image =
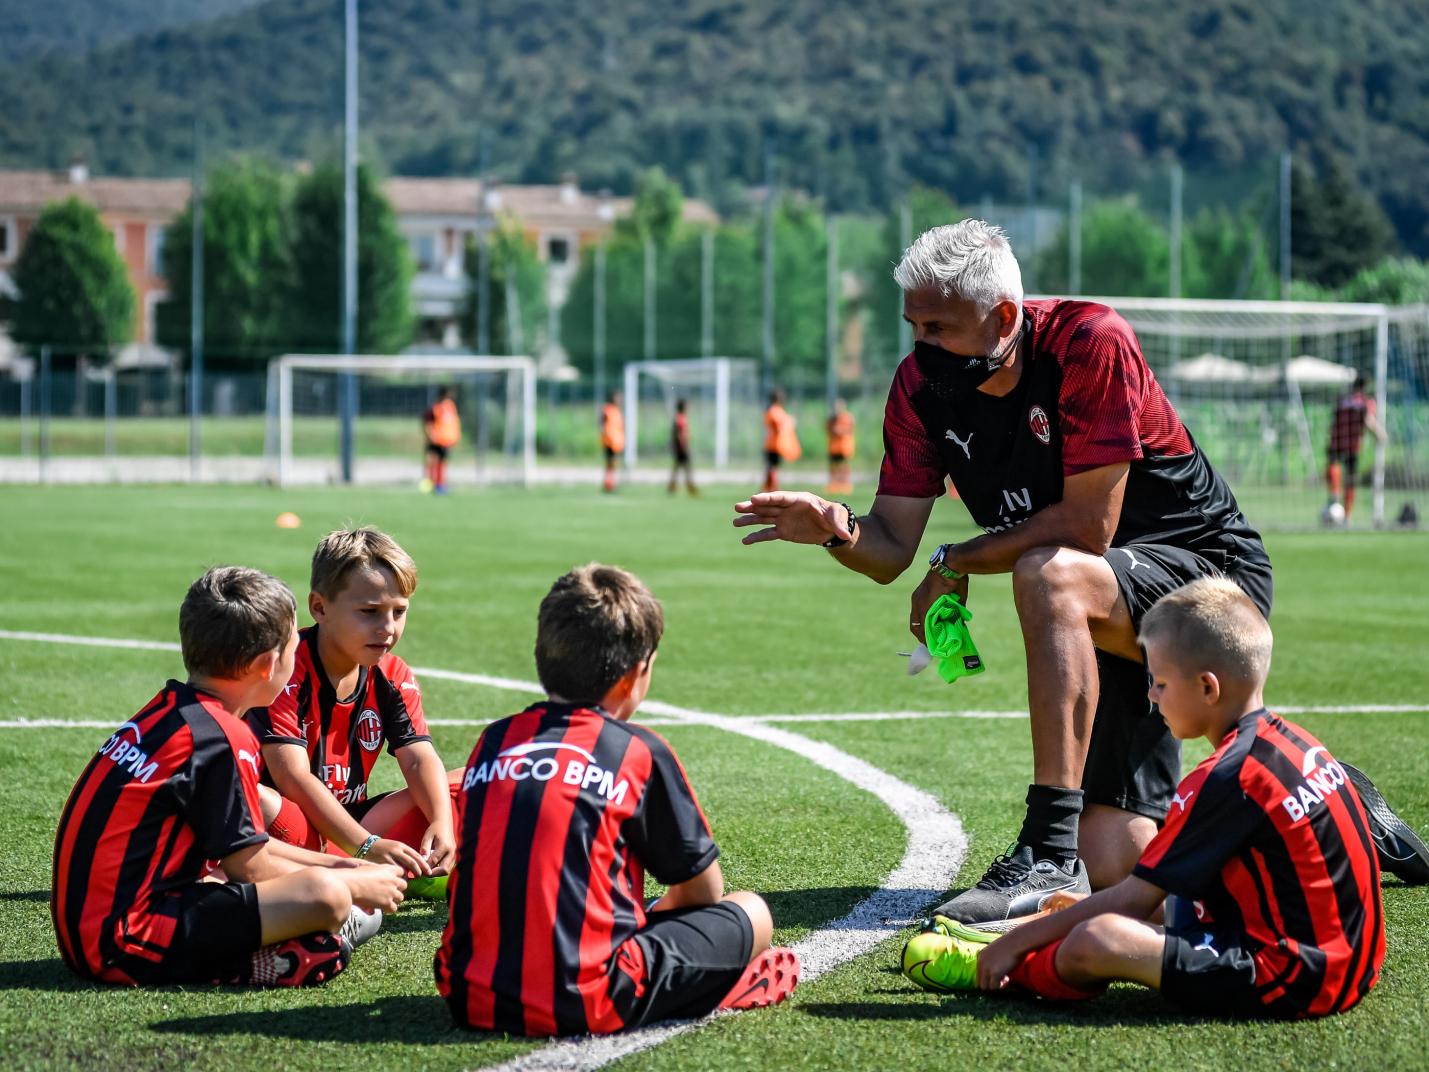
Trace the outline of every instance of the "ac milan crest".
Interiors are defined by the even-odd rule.
[[[379,750],[382,743],[383,733],[382,724],[378,713],[371,709],[366,709],[361,712],[357,723],[356,734],[359,742],[364,749],[370,752]]]
[[[1039,405],[1034,405],[1029,412],[1028,419],[1031,430],[1042,443],[1046,444],[1050,443],[1051,433],[1050,421],[1044,409]]]

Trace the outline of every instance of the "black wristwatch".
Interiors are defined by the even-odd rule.
[[[962,579],[964,575],[945,564],[956,544],[946,543],[936,548],[929,560],[929,570],[937,572],[945,578],[954,581]]]
[[[852,508],[846,503],[838,503],[846,512],[846,526],[850,535],[850,539],[843,539],[835,534],[820,545],[827,549],[834,549],[849,544],[856,531],[858,520]]]

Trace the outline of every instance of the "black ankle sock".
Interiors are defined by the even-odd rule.
[[[1069,867],[1077,858],[1078,829],[1084,794],[1082,790],[1034,784],[1029,786],[1026,799],[1027,810],[1018,843],[1032,847],[1034,858],[1052,861],[1063,867]]]

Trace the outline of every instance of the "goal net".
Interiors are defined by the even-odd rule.
[[[761,433],[758,418],[758,365],[754,360],[723,357],[630,362],[624,368],[624,409],[626,429],[625,463],[633,468],[641,458],[667,463],[671,457],[672,428],[677,402],[684,399],[690,427],[691,456],[695,467],[723,471],[733,463],[752,463],[758,456]]]
[[[1382,441],[1366,429],[1358,458],[1357,501],[1350,523],[1355,527],[1396,525],[1407,507],[1419,514],[1429,505],[1429,307],[1334,303],[1205,301],[1168,299],[1096,298],[1118,310],[1133,326],[1150,366],[1193,435],[1229,483],[1252,524],[1267,528],[1305,528],[1337,520],[1327,510],[1326,455],[1336,406],[1361,374],[1386,434]]]
[[[269,366],[265,449],[270,477],[281,485],[332,482],[341,473],[340,414],[342,377],[348,373],[356,377],[356,402],[353,423],[353,481],[359,483],[416,483],[422,474],[425,443],[422,418],[443,384],[452,388],[462,425],[462,438],[448,457],[448,482],[457,485],[502,482],[529,483],[534,475],[536,447],[536,383],[534,362],[528,357],[291,355],[274,359]]]

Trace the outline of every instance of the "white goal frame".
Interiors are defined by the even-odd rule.
[[[276,412],[277,426],[276,445],[277,462],[276,476],[279,486],[287,486],[292,475],[293,371],[298,370],[361,374],[378,372],[455,374],[510,371],[520,374],[520,407],[522,422],[522,485],[529,485],[534,481],[536,458],[536,362],[528,356],[465,356],[435,357],[419,355],[330,355],[288,354],[270,361],[268,373],[269,414]]]
[[[624,366],[624,410],[626,435],[624,461],[627,467],[635,467],[638,455],[638,396],[639,376],[644,373],[657,380],[667,380],[673,376],[685,377],[707,371],[712,372],[715,390],[715,433],[714,452],[716,469],[725,469],[729,464],[730,392],[733,371],[737,368],[753,371],[758,364],[751,358],[713,357],[629,362]]]

